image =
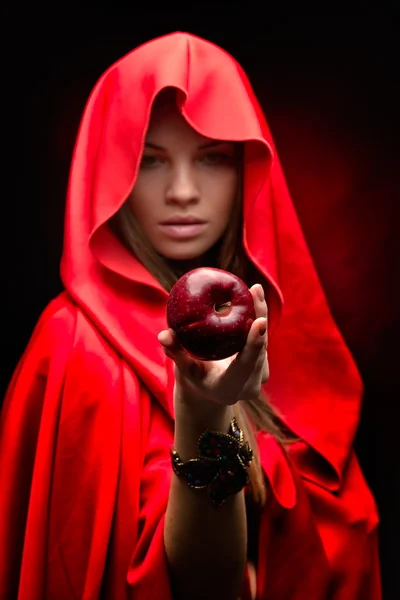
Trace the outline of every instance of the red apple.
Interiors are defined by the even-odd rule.
[[[231,356],[243,349],[252,323],[256,318],[252,296],[247,286],[240,278],[229,272],[214,268],[204,267],[192,270],[183,275],[174,285],[170,292],[167,303],[167,319],[168,325],[176,334],[177,340],[186,353],[200,360],[218,360]]]

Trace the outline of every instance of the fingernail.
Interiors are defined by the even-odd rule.
[[[264,292],[263,287],[259,284],[257,288],[257,294],[260,301],[264,301],[265,295],[264,297]]]
[[[261,323],[259,327],[259,332],[260,336],[266,335],[265,334],[267,330],[267,323],[265,319],[264,322]]]

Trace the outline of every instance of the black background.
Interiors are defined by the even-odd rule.
[[[2,9],[3,49],[3,184],[2,255],[5,268],[5,296],[2,385],[3,393],[38,317],[48,301],[60,291],[59,266],[62,246],[64,199],[73,144],[85,102],[97,78],[116,60],[146,40],[177,30],[190,32],[215,42],[235,56],[250,77],[271,127],[299,216],[333,314],[357,362],[366,386],[361,422],[355,442],[362,468],[378,503],[381,518],[380,541],[385,600],[400,597],[396,558],[399,529],[399,446],[398,442],[399,360],[399,221],[399,76],[396,20],[390,15],[361,13],[357,10],[337,16],[295,15],[279,18],[270,14],[269,4],[263,3],[263,18],[256,4],[247,2],[233,8],[222,4],[192,4],[190,8],[157,9],[134,6],[130,11],[113,8],[94,9],[91,14],[70,7]]]

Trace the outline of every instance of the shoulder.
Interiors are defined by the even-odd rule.
[[[63,363],[65,368],[72,365],[76,366],[78,360],[82,367],[86,366],[90,368],[93,363],[100,362],[104,370],[109,364],[114,370],[116,362],[120,362],[117,354],[111,345],[107,341],[96,326],[66,292],[62,292],[59,296],[50,301],[40,316],[21,360],[23,363],[33,357],[40,362],[42,371],[48,371],[50,363],[55,364]]]
[[[28,342],[20,358],[13,375],[13,381],[22,371],[35,371],[40,375],[44,375],[48,370],[49,362],[53,355],[57,355],[59,349],[65,348],[73,338],[76,322],[76,311],[73,306],[69,301],[67,294],[62,293],[49,302],[40,315],[32,332]]]
[[[42,343],[46,342],[57,341],[61,333],[64,337],[72,336],[76,325],[77,309],[70,300],[67,294],[64,292],[58,296],[51,300],[40,315],[30,340],[30,345],[40,340]]]

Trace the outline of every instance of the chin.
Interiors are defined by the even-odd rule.
[[[158,251],[165,259],[175,261],[193,261],[200,260],[210,249],[209,245],[190,249],[192,250],[182,248],[176,250],[158,249]]]
[[[200,267],[205,266],[206,263],[202,256],[197,257],[190,259],[172,259],[166,258],[167,263],[172,269],[178,277],[182,276],[185,273],[192,270]]]

